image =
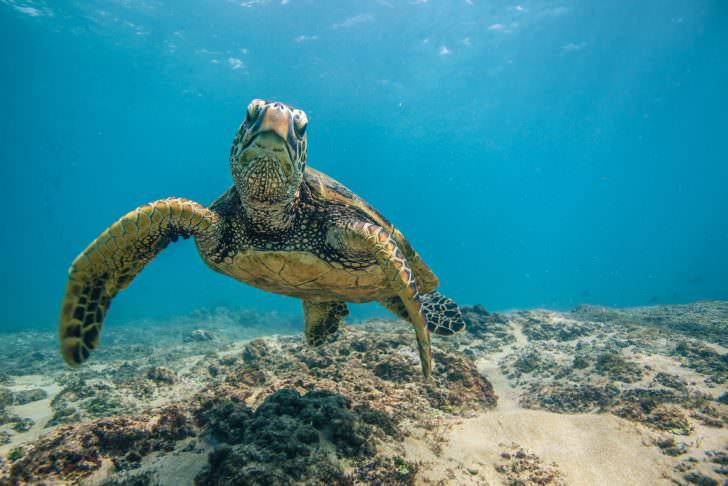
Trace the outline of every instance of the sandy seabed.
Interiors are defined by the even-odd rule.
[[[434,379],[427,384],[421,379],[412,329],[404,322],[380,318],[346,326],[332,341],[315,350],[305,346],[298,325],[271,315],[221,309],[162,322],[133,323],[105,328],[101,347],[80,370],[69,370],[58,356],[55,330],[5,333],[0,365],[0,484],[168,485],[307,484],[599,485],[691,484],[728,485],[728,302],[699,302],[695,304],[621,309],[582,305],[566,313],[543,310],[490,313],[480,306],[463,308],[469,330],[453,338],[434,338]]]

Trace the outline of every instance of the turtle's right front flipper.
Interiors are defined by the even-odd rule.
[[[128,213],[106,230],[81,253],[71,265],[67,287],[61,309],[60,326],[61,352],[66,362],[72,366],[77,366],[88,358],[91,350],[97,347],[103,320],[113,297],[121,290],[127,287],[136,275],[163,249],[171,242],[180,238],[195,237],[203,250],[214,250],[219,240],[220,228],[220,218],[217,213],[195,202],[180,198],[168,198],[144,205]]]

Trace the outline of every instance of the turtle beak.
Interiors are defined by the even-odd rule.
[[[287,149],[287,144],[274,131],[267,131],[258,134],[251,143],[256,149],[271,155],[279,162],[287,178],[290,178],[293,166],[293,162],[290,153]]]
[[[275,135],[275,137],[266,139],[257,144],[261,149],[264,144],[274,151],[277,147],[282,150],[287,150],[290,162],[295,160],[297,142],[294,125],[294,120],[290,111],[285,107],[278,103],[273,103],[266,106],[258,115],[252,127],[255,131],[253,137],[256,142],[267,135]]]

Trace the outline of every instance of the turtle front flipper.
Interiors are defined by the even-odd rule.
[[[220,232],[220,219],[218,214],[195,202],[180,198],[170,198],[149,203],[128,213],[107,229],[76,258],[69,269],[69,278],[61,309],[60,326],[61,352],[65,361],[72,366],[77,366],[87,359],[91,350],[97,347],[104,317],[114,296],[121,290],[127,287],[136,275],[166,246],[180,237],[186,238],[195,237],[201,249],[211,251],[216,247]]]
[[[329,240],[337,240],[354,245],[357,250],[368,248],[372,250],[377,262],[382,268],[393,286],[397,289],[397,293],[408,314],[408,320],[412,323],[415,330],[423,376],[428,380],[431,374],[431,350],[430,337],[422,311],[418,288],[410,265],[389,232],[380,226],[362,222],[354,222],[345,227],[348,232],[338,238],[334,235]],[[354,235],[354,241],[348,239],[349,234]]]
[[[343,322],[344,317],[349,314],[349,310],[344,302],[318,302],[307,300],[303,300],[306,342],[311,346],[318,346],[326,342],[327,338],[336,333],[339,327]]]

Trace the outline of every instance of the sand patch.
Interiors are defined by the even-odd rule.
[[[11,391],[16,392],[33,389],[43,389],[47,394],[47,398],[33,401],[26,404],[8,407],[9,412],[24,419],[31,419],[33,423],[32,427],[25,432],[10,434],[11,439],[9,443],[0,446],[0,455],[5,455],[11,450],[21,444],[37,439],[46,431],[45,426],[54,414],[50,403],[60,391],[61,387],[54,382],[51,377],[40,375],[24,375],[16,378],[13,385],[8,387]],[[11,425],[4,425],[0,430],[11,430]]]
[[[419,477],[422,484],[427,481],[450,480],[458,484],[503,484],[503,478],[494,468],[501,460],[500,454],[514,443],[537,454],[545,464],[555,462],[568,484],[613,485],[669,484],[670,467],[657,448],[651,447],[652,433],[645,428],[608,414],[588,414],[566,415],[534,410],[515,410],[486,412],[470,419],[460,420],[451,424],[446,443],[437,455],[419,440],[407,440],[407,457],[425,462]]]

